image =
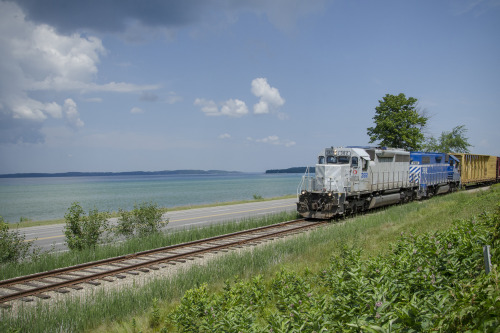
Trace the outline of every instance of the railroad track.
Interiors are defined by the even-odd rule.
[[[71,289],[78,290],[83,288],[80,284],[100,285],[102,281],[112,282],[116,279],[124,279],[128,275],[137,275],[154,270],[159,270],[159,266],[167,264],[173,265],[193,259],[207,253],[212,253],[241,247],[245,245],[254,245],[261,241],[282,237],[316,227],[327,222],[323,221],[308,222],[305,218],[281,223],[185,243],[160,248],[68,267],[0,281],[0,307],[6,308],[10,307],[10,302],[20,300],[27,302],[33,301],[34,297],[42,299],[46,299],[52,297],[46,292],[69,293]]]

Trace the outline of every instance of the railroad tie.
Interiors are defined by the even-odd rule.
[[[67,289],[61,288],[53,290],[58,293],[65,294],[71,292]]]
[[[111,278],[107,277],[99,277],[99,279],[107,282],[113,282],[115,281]]]
[[[90,280],[88,281],[83,282],[91,285],[96,286],[102,285],[101,284],[101,283],[97,281],[93,280]]]
[[[70,285],[68,286],[67,287],[74,290],[82,290],[83,288],[82,286],[78,285]]]
[[[48,299],[52,297],[46,294],[41,293],[39,294],[34,294],[33,296],[37,297],[41,299]]]

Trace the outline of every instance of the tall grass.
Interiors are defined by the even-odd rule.
[[[366,249],[371,253],[382,252],[387,249],[390,242],[395,242],[401,232],[411,232],[415,234],[449,228],[455,219],[469,218],[495,206],[500,202],[500,187],[496,187],[491,190],[479,193],[459,193],[422,202],[393,207],[356,218],[331,224],[331,226],[300,235],[284,241],[270,242],[253,250],[239,253],[233,252],[214,260],[203,266],[194,266],[172,277],[153,281],[144,286],[117,291],[98,291],[84,301],[77,299],[69,299],[54,306],[41,302],[33,308],[20,309],[18,317],[10,316],[8,310],[3,310],[0,331],[12,328],[25,332],[62,331],[67,332],[89,330],[107,332],[133,331],[134,326],[144,331],[149,330],[148,318],[153,297],[157,299],[162,312],[176,304],[185,291],[208,282],[211,292],[222,289],[226,280],[233,279],[236,275],[245,280],[259,274],[267,278],[284,267],[293,271],[307,271],[316,272],[325,265],[334,254],[338,254],[343,244]],[[160,317],[162,321],[167,317]]]

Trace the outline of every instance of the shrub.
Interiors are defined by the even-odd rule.
[[[210,332],[229,331],[280,332],[320,332],[324,331],[343,332],[428,332],[432,331],[449,332],[497,332],[500,324],[500,275],[497,268],[500,258],[500,208],[492,214],[482,214],[475,219],[456,221],[453,228],[444,232],[429,233],[419,236],[404,231],[389,253],[363,260],[361,250],[344,246],[339,255],[333,257],[330,264],[317,274],[292,272],[287,270],[278,271],[271,281],[266,282],[259,276],[247,282],[241,281],[231,286],[227,283],[222,293],[210,294],[206,284],[186,292],[179,305],[168,317],[172,326],[180,331]],[[485,274],[482,251],[482,245],[491,245],[493,267],[490,274]]]
[[[108,222],[109,214],[106,212],[100,212],[96,209],[89,210],[88,217],[78,202],[74,202],[68,210],[68,211],[65,215],[66,224],[64,233],[65,233],[67,245],[72,250],[82,250],[86,248],[95,248],[101,237],[108,228]]]
[[[163,212],[156,203],[148,202],[144,202],[138,205],[136,203],[133,210],[129,212],[121,209],[119,211],[120,218],[119,216],[117,228],[118,233],[130,237],[135,235],[142,236],[158,232],[162,226],[162,216]],[[166,220],[165,224],[169,222]]]
[[[256,200],[263,200],[263,197],[261,195],[257,194],[253,194],[253,199]]]
[[[0,216],[0,264],[10,262],[16,262],[25,258],[29,255],[31,246],[33,241],[25,242],[25,236],[20,234],[18,231],[10,231],[8,223],[4,222],[4,218]]]

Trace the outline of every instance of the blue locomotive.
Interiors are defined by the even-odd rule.
[[[374,208],[428,197],[454,191],[460,186],[459,160],[450,154],[438,153],[410,152],[398,149],[374,147],[349,146],[347,147],[332,147],[324,149],[320,152],[315,169],[315,175],[310,175],[308,171],[303,177],[298,189],[297,211],[301,216],[311,218],[331,218],[368,210]]]

